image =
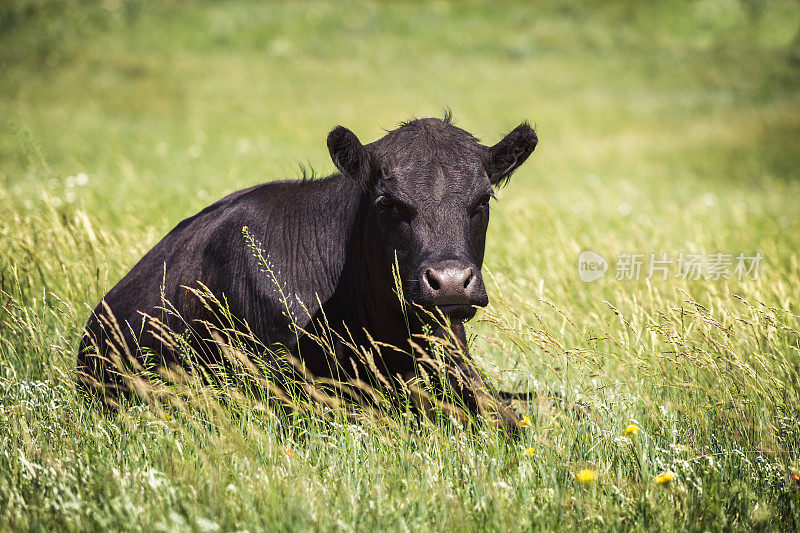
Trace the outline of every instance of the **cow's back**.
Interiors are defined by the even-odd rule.
[[[231,314],[248,325],[264,344],[290,344],[297,338],[289,325],[289,314],[302,327],[317,310],[316,302],[323,302],[333,293],[342,264],[348,221],[357,192],[347,182],[333,178],[309,182],[272,182],[233,193],[181,222],[147,253],[105,296],[89,318],[79,351],[78,371],[100,382],[108,382],[107,364],[118,355],[124,360],[129,356],[138,362],[142,362],[142,353],[152,353],[158,363],[175,363],[176,352],[163,344],[164,336],[148,317],[153,317],[174,333],[183,334],[197,352],[212,359],[216,356],[208,344],[209,334],[205,324],[215,322],[219,314],[210,311],[187,287],[198,289],[201,283],[227,304]],[[257,245],[257,250],[244,238],[244,226]]]

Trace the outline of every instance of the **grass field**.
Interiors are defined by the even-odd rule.
[[[223,2],[219,3],[13,0],[0,9],[0,530],[557,530],[562,528],[647,530],[800,530],[800,3],[762,1],[508,3]],[[252,405],[222,407],[211,402],[175,412],[136,404],[111,417],[84,404],[73,387],[74,352],[91,306],[176,223],[231,191],[271,179],[299,176],[298,163],[324,174],[334,170],[323,141],[334,124],[345,124],[367,143],[410,116],[438,116],[449,105],[458,124],[490,143],[525,118],[536,124],[540,146],[493,204],[485,271],[491,303],[469,326],[479,363],[506,388],[562,391],[568,405],[519,406],[533,420],[516,442],[486,427],[470,431],[448,423],[435,427],[409,419],[332,419],[311,414],[294,424],[278,424]],[[613,262],[621,253],[762,255],[758,279],[616,280]],[[613,263],[603,280],[581,283],[576,265],[581,250],[594,250]],[[595,480],[578,480],[580,470],[594,470]],[[625,437],[629,423],[640,431]]]

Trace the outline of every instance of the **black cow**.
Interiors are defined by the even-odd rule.
[[[320,179],[270,182],[231,194],[177,225],[105,296],[88,321],[78,354],[78,371],[84,386],[124,387],[112,379],[111,353],[142,361],[142,353],[156,353],[166,367],[178,360],[146,317],[157,317],[167,329],[186,334],[195,350],[213,360],[222,358],[208,330],[219,318],[189,288],[203,286],[227,304],[232,315],[243,321],[268,350],[262,352],[262,364],[270,365],[278,347],[295,355],[312,375],[331,378],[353,377],[364,365],[352,346],[381,346],[374,363],[389,380],[413,377],[420,356],[409,338],[427,331],[450,340],[456,348],[445,360],[461,401],[472,412],[494,411],[504,424],[513,425],[514,417],[471,364],[463,325],[489,300],[481,274],[493,187],[499,186],[530,156],[537,143],[536,133],[524,122],[491,147],[484,146],[471,134],[453,125],[448,114],[444,119],[412,119],[373,143],[362,145],[354,133],[339,125],[328,134],[327,146],[339,173]],[[331,351],[305,332],[317,328],[321,321],[334,332]],[[264,253],[261,261],[255,257],[242,235],[244,228]],[[403,301],[396,290],[398,277],[402,287]]]

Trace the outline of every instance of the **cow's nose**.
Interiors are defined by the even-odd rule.
[[[426,269],[422,277],[422,284],[433,305],[439,306],[450,305],[471,305],[473,293],[477,284],[477,276],[474,267],[462,265],[457,263],[447,263]]]

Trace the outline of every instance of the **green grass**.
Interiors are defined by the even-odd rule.
[[[800,6],[795,2],[723,1],[636,3],[385,2],[200,3],[58,2],[25,0],[0,6],[0,446],[0,529],[341,530],[780,529],[800,529],[800,393],[800,68]],[[294,424],[278,424],[250,403],[223,408],[211,401],[173,410],[133,405],[112,418],[83,404],[73,386],[74,350],[88,311],[170,227],[228,192],[269,179],[298,176],[297,163],[332,172],[323,139],[333,124],[346,124],[366,143],[409,116],[438,115],[450,106],[459,124],[490,143],[525,118],[535,122],[541,141],[534,155],[499,194],[489,231],[485,274],[492,304],[472,322],[473,354],[505,387],[563,389],[569,408],[521,407],[534,421],[517,443],[486,428],[471,431],[401,418],[356,421],[310,415]],[[612,273],[589,285],[577,279],[577,256],[586,248],[612,259],[621,253],[762,253],[761,276],[756,281],[616,281]],[[597,481],[584,487],[573,479],[582,467],[597,470]],[[668,469],[677,475],[671,484],[657,485],[654,476]],[[641,429],[634,441],[621,436],[631,420]]]

